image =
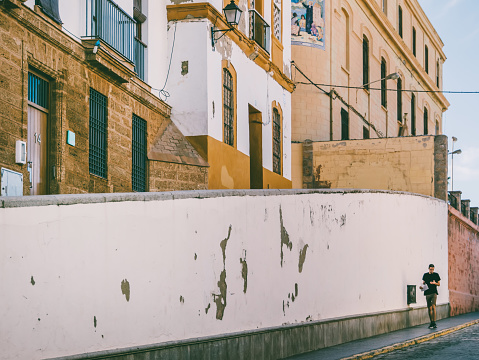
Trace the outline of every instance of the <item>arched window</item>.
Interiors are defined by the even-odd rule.
[[[415,136],[416,134],[416,98],[414,94],[412,94],[411,97],[411,135]]]
[[[425,59],[425,69],[426,73],[429,73],[429,58],[428,54],[429,55],[428,47],[429,46],[425,45],[425,55],[424,53]]]
[[[440,62],[438,58],[436,65],[436,84],[439,89],[440,83]]]
[[[277,107],[273,107],[273,171],[276,173],[281,175],[282,171],[282,139],[282,116],[280,111]]]
[[[402,80],[400,76],[397,80],[397,121],[401,123],[402,123],[403,110],[402,109]]]
[[[424,135],[427,135],[429,131],[428,130],[428,121],[429,119],[428,114],[428,110],[425,106],[424,111]]]
[[[223,113],[224,135],[224,142],[229,145],[234,146],[234,122],[235,116],[234,109],[235,111],[234,96],[234,86],[233,77],[228,69],[223,68]]]
[[[416,30],[413,26],[412,33],[412,47],[413,55],[416,56]]]
[[[385,58],[381,58],[381,105],[386,108],[387,108],[387,91],[386,87],[387,85],[387,80],[385,79],[387,75],[387,66]]]
[[[345,69],[349,70],[350,68],[350,21],[348,13],[344,10],[343,9],[344,23],[344,34],[343,32],[344,40],[344,63]]]
[[[403,13],[402,8],[400,5],[398,8],[398,32],[401,38],[403,38]]]
[[[369,42],[367,37],[363,35],[363,84],[366,89],[369,89],[369,85],[365,85],[369,83]]]

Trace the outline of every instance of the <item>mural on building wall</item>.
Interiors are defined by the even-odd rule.
[[[325,46],[325,11],[324,6],[325,0],[291,0],[292,4],[291,30],[292,40],[292,45],[301,45],[320,48],[324,50]]]

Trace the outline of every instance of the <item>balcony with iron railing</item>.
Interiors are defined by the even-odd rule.
[[[267,23],[262,17],[256,10],[252,9],[253,10],[249,10],[249,31],[250,39],[255,41],[259,46],[267,52],[270,53],[270,41],[271,37],[270,32],[270,27]]]
[[[135,71],[142,80],[144,79],[145,57],[145,51],[146,45],[136,38],[136,21],[119,6],[111,0],[87,0],[87,37],[99,39],[106,43],[117,52],[135,65]]]

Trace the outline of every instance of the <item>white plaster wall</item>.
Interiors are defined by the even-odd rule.
[[[158,96],[158,89],[162,89],[166,81],[168,62],[168,57],[172,47],[168,47],[167,24],[167,18],[165,1],[151,0],[143,1],[143,7],[146,7],[148,17],[143,27],[143,31],[144,41],[147,45],[146,68],[146,82],[154,89],[153,92]]]
[[[442,278],[437,304],[448,303],[447,204],[436,199],[405,193],[358,193],[327,192],[294,195],[244,196],[88,204],[0,209],[0,318],[0,359],[37,359],[255,329],[353,315],[406,308],[406,285],[419,283],[430,262],[434,263]],[[220,294],[218,283],[223,269],[226,273],[226,304],[222,320],[216,318],[215,296]],[[247,262],[247,288],[245,293],[240,258]],[[129,302],[122,293],[121,282],[127,280],[131,289]],[[300,273],[300,251],[307,247],[305,260]],[[418,306],[425,306],[425,299],[418,291]]]

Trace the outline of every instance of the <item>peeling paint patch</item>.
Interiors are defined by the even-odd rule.
[[[346,214],[343,214],[340,219],[340,227],[344,226],[346,223]]]
[[[32,275],[31,277],[31,281],[30,281],[32,286],[36,285],[35,284],[35,281]]]
[[[181,64],[181,75],[184,76],[187,74],[188,74],[188,61],[182,61]]]
[[[246,260],[246,250],[244,253],[244,258],[240,258],[240,262],[242,265],[242,273],[241,273],[243,280],[244,285],[243,292],[246,293],[247,291],[247,284],[248,270],[248,266]]]
[[[207,307],[205,308],[205,312],[207,315],[210,308],[211,308],[211,304],[209,303]]]
[[[281,236],[281,268],[283,265],[283,255],[284,257],[283,249],[283,245],[287,245],[286,246],[291,252],[292,248],[292,244],[289,238],[289,235],[287,231],[284,226],[282,213],[282,209],[281,206],[279,210],[280,212],[280,216]]]
[[[195,252],[194,256],[194,260],[197,260],[197,254]]]
[[[125,295],[127,302],[129,302],[130,296],[130,285],[128,281],[129,280],[124,279],[121,283],[121,290],[123,295]]]
[[[94,328],[98,327],[97,326],[97,319],[95,315],[94,317]]]
[[[297,298],[298,294],[298,285],[299,284],[295,283],[295,295]]]
[[[227,288],[226,277],[226,270],[225,266],[226,258],[226,249],[227,243],[230,238],[232,229],[232,225],[230,225],[228,231],[228,237],[221,241],[220,246],[222,250],[223,262],[223,269],[220,275],[220,279],[217,283],[219,290],[220,294],[213,294],[214,299],[217,309],[216,313],[216,317],[218,320],[222,320],[226,306],[227,302],[226,301]]]
[[[180,300],[179,298],[180,302],[180,303],[184,303],[184,297],[180,295]]]
[[[300,250],[299,257],[299,262],[298,267],[299,273],[301,273],[303,269],[303,267],[306,257],[307,250],[309,246],[307,243],[306,245],[304,245],[303,249]]]

